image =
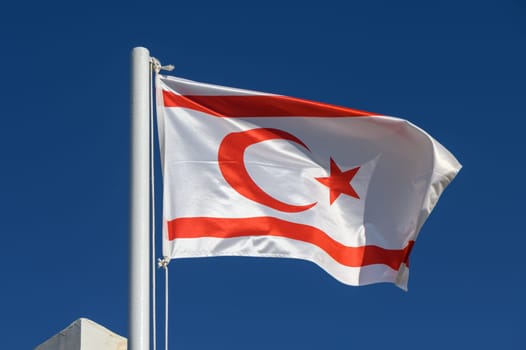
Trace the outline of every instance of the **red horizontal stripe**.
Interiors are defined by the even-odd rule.
[[[368,112],[312,101],[284,96],[274,95],[246,95],[224,96],[178,95],[170,91],[163,90],[164,107],[178,107],[187,108],[202,112],[219,117],[228,117],[232,118],[241,117],[350,117],[374,116],[374,114]]]
[[[276,218],[267,216],[265,217],[237,218],[225,218],[203,217],[179,218],[168,222],[168,231],[169,239],[214,237],[215,238],[226,238],[260,236],[275,236],[288,238],[313,244],[323,250],[339,263],[351,267],[358,267],[376,264],[382,264],[390,266],[393,270],[398,270],[403,262],[408,266],[408,258],[414,242],[410,241],[404,249],[386,249],[372,245],[357,247],[348,247],[336,241],[321,230],[312,226],[291,222]]]

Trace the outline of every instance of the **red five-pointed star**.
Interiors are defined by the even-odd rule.
[[[330,177],[318,177],[315,179],[330,189],[330,205],[343,193],[355,198],[361,199],[350,183],[355,175],[359,171],[360,167],[358,167],[342,172],[334,160],[331,157],[330,162]]]

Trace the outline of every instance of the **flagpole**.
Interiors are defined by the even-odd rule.
[[[128,350],[148,350],[150,345],[150,247],[149,234],[150,212],[149,156],[150,152],[149,117],[149,99],[150,57],[148,49],[141,47],[135,47],[131,53],[131,110],[130,179],[129,258],[129,321]]]

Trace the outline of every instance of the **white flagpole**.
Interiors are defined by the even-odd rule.
[[[148,49],[141,47],[136,47],[132,50],[131,57],[132,64],[131,71],[131,152],[130,207],[129,236],[130,240],[129,255],[129,323],[128,350],[148,350],[150,345],[150,242],[149,238],[150,204],[150,187],[149,178],[150,164],[149,107],[150,56]]]

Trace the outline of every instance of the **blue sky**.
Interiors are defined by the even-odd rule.
[[[348,348],[463,349],[524,349],[526,345],[526,288],[523,252],[526,241],[522,220],[524,207],[524,104],[526,73],[526,7],[523,1],[392,1],[255,2],[239,1],[160,2],[154,3],[93,1],[81,3],[61,1],[29,2],[5,2],[0,5],[1,74],[0,181],[0,232],[3,238],[0,259],[0,324],[2,349],[32,348],[80,317],[87,317],[122,335],[127,336],[129,112],[129,51],[135,46],[145,46],[165,64],[175,64],[175,74],[190,79],[317,100],[406,118],[429,132],[457,157],[464,168],[446,191],[423,228],[413,250],[408,294],[388,283],[353,288],[341,284],[310,262],[282,259],[222,258],[180,260],[171,263],[170,337],[172,349],[333,349]]]

